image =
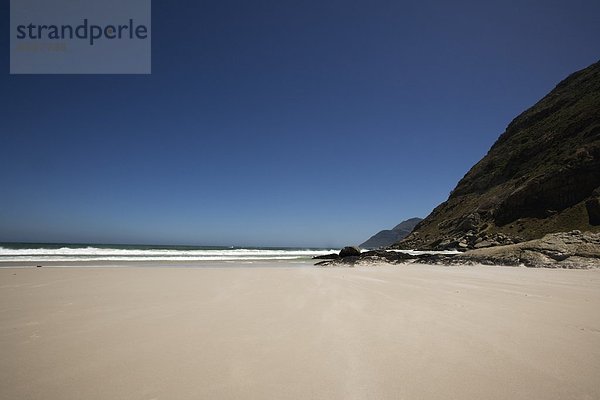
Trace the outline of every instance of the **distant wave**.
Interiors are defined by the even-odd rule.
[[[306,259],[319,255],[331,253],[338,250],[284,249],[193,249],[189,250],[175,249],[161,249],[103,248],[91,247],[29,248],[12,248],[0,247],[0,261],[119,261],[204,261],[283,260]]]

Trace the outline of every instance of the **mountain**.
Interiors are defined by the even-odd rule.
[[[388,246],[408,236],[414,228],[423,219],[415,217],[402,222],[390,230],[383,230],[379,232],[360,245],[361,248],[372,249]]]
[[[428,217],[421,221],[409,236],[392,247],[434,249],[453,248],[477,248],[518,242],[540,238],[549,233],[575,230],[600,232],[600,61],[574,73],[561,82],[545,97],[513,120],[489,151],[460,181],[447,200],[434,209]]]

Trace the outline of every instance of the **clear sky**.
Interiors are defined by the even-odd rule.
[[[223,245],[330,246],[360,243],[372,234],[414,216],[424,217],[445,198],[461,177],[485,154],[512,118],[550,91],[562,78],[600,59],[600,1],[327,1],[157,1],[152,3],[152,75],[118,75],[10,76],[8,54],[8,0],[0,5],[3,74],[0,78],[0,241],[89,242]]]

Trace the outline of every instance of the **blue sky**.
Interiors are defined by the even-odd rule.
[[[154,1],[152,5],[152,75],[9,76],[8,35],[0,38],[5,54],[0,82],[0,241],[147,243],[217,245],[332,246],[360,243],[377,231],[414,216],[425,217],[488,150],[512,118],[537,101],[567,75],[598,60],[600,53],[600,1],[449,2],[445,1],[287,1]],[[8,32],[8,2],[1,3],[1,32]]]

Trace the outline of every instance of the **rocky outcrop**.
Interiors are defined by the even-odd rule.
[[[368,249],[374,249],[391,245],[399,241],[409,235],[415,227],[423,219],[421,218],[415,217],[402,222],[390,230],[383,230],[379,232],[360,245],[361,248]]]
[[[474,166],[460,181],[445,202],[436,207],[428,217],[420,223],[409,236],[391,247],[402,249],[440,249],[455,248],[464,250],[515,243],[540,238],[549,233],[577,230],[600,232],[600,61],[568,77],[536,104],[513,120],[485,157]]]
[[[363,252],[359,255],[318,262],[314,265],[321,266],[344,266],[367,265],[386,263],[395,264],[414,261],[415,257],[409,254],[392,251],[382,250],[375,250]]]
[[[473,250],[463,254],[461,258],[479,263],[497,265],[524,265],[530,267],[575,268],[581,268],[600,267],[600,234],[585,234],[577,230],[573,232],[549,234],[540,239],[525,242],[520,244]]]
[[[474,230],[470,230],[465,233],[459,234],[454,234],[435,241],[429,244],[429,249],[438,251],[445,250],[454,250],[465,251],[471,249],[476,249],[497,246],[508,245],[522,242],[524,239],[519,236],[508,236],[502,233],[494,233],[483,231],[475,232]]]
[[[316,264],[322,266],[343,266],[372,265],[384,263],[393,264],[415,263],[451,265],[477,264],[511,266],[581,269],[590,268],[600,268],[600,233],[583,233],[576,230],[566,233],[556,233],[546,235],[542,238],[521,243],[471,250],[457,254],[410,254],[397,251],[383,250],[364,252],[357,256],[324,261]]]

